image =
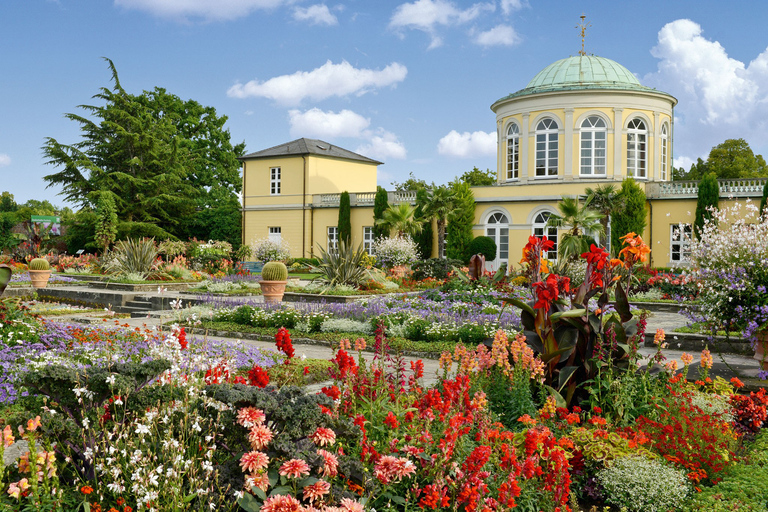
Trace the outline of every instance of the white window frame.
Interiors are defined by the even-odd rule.
[[[338,254],[339,238],[339,232],[337,226],[329,226],[327,229],[327,252],[330,254]]]
[[[281,232],[281,227],[277,226],[273,226],[268,228],[269,234],[268,238],[270,242],[275,242],[280,243],[282,239]]]
[[[559,126],[556,120],[551,118],[545,118],[538,122],[535,134],[536,146],[536,159],[535,178],[540,179],[550,179],[558,177],[559,153]]]
[[[532,234],[535,236],[540,238],[546,235],[548,240],[554,241],[554,246],[547,253],[544,257],[550,261],[555,262],[557,261],[557,254],[559,242],[558,235],[558,229],[555,227],[545,225],[553,212],[543,211],[536,214],[532,226]]]
[[[579,155],[580,161],[580,176],[591,177],[602,177],[606,176],[607,161],[607,125],[604,119],[599,116],[589,116],[582,123],[580,129],[580,151]],[[596,163],[600,159],[602,160],[602,164]],[[602,139],[597,135],[601,133]],[[602,143],[602,147],[597,146]]]
[[[495,212],[487,218],[485,229],[485,236],[493,239],[496,244],[496,257],[491,266],[496,271],[503,263],[508,263],[509,257],[509,245],[510,241],[509,228],[509,217],[505,214],[501,212]],[[505,237],[506,239],[506,248],[502,247]]]
[[[520,153],[520,129],[516,123],[512,123],[508,126],[506,141],[507,139],[507,162],[506,181],[516,181],[519,177]]]
[[[637,117],[630,120],[628,124],[627,135],[627,176],[637,179],[647,179],[647,155],[648,147],[647,143],[648,135],[647,127],[645,121]]]
[[[374,245],[374,230],[373,226],[364,226],[363,229],[363,243],[364,249],[368,255],[373,256],[374,252],[373,243]]]
[[[668,150],[669,145],[669,141],[668,128],[666,123],[664,123],[661,128],[660,137],[661,139],[660,144],[661,148],[660,153],[660,181],[667,181]]]
[[[281,167],[271,167],[270,170],[270,195],[281,195]]]
[[[693,233],[692,224],[682,223],[670,224],[670,261],[678,263],[687,263],[690,258],[690,248],[691,238]]]

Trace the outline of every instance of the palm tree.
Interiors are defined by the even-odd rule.
[[[546,225],[560,228],[564,227],[568,230],[563,234],[559,247],[560,256],[565,260],[576,260],[580,254],[589,250],[588,240],[583,236],[586,232],[595,233],[602,235],[604,228],[600,221],[604,216],[599,212],[588,207],[586,203],[582,206],[579,197],[563,196],[558,206],[561,215],[551,214]]]
[[[585,188],[586,200],[584,205],[605,215],[600,221],[603,227],[603,232],[600,236],[600,244],[608,250],[610,249],[608,245],[610,241],[609,230],[610,219],[613,214],[623,208],[623,197],[618,189],[612,184],[601,185],[593,189],[589,187]]]
[[[436,219],[438,234],[438,257],[442,259],[444,252],[446,226],[448,214],[455,208],[455,201],[452,189],[444,185],[434,187],[425,205],[423,206],[425,218],[429,220]]]
[[[383,213],[382,218],[375,221],[378,224],[383,226],[391,232],[396,231],[398,237],[402,237],[406,235],[412,235],[420,232],[422,228],[422,224],[420,220],[415,218],[415,208],[406,203],[401,203],[397,205],[392,205]]]

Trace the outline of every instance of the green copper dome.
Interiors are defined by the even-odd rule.
[[[574,56],[554,62],[541,71],[522,89],[501,99],[497,102],[528,95],[549,92],[583,90],[621,90],[651,92],[661,92],[642,85],[634,75],[626,68],[620,64],[610,59],[594,56]]]

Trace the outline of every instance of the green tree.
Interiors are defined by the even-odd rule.
[[[95,239],[102,251],[106,254],[111,244],[116,241],[118,218],[114,200],[111,193],[105,192],[100,195],[98,201]]]
[[[760,204],[760,209],[759,211],[762,216],[766,215],[765,211],[766,207],[767,204],[768,206],[768,183],[767,181],[763,188],[761,201]]]
[[[416,206],[415,217],[422,223],[422,229],[414,238],[419,254],[420,259],[425,260],[431,257],[434,236],[431,219],[425,214],[425,209],[429,199],[429,191],[425,188],[420,188],[416,194]]]
[[[429,186],[425,181],[421,179],[417,179],[411,171],[408,179],[402,183],[399,183],[394,181],[390,184],[392,184],[396,191],[417,191],[421,189],[429,188]]]
[[[81,106],[92,117],[70,114],[65,116],[80,125],[81,140],[73,144],[63,144],[52,138],[47,138],[42,148],[48,163],[61,169],[45,177],[48,186],[61,185],[66,200],[94,210],[101,190],[113,193],[120,222],[119,233],[169,237],[185,237],[195,223],[198,213],[236,198],[241,186],[237,157],[244,151],[244,144],[232,147],[228,131],[223,128],[226,117],[218,117],[213,108],[205,107],[191,100],[184,101],[160,88],[137,95],[129,94],[121,85],[114,64],[107,59],[114,84],[112,88],[103,88],[93,97],[104,104]]]
[[[551,214],[546,225],[566,229],[561,235],[558,250],[560,257],[567,261],[573,261],[578,259],[579,255],[589,250],[589,242],[584,232],[591,232],[599,235],[603,233],[603,226],[601,222],[605,215],[581,203],[578,197],[564,196],[558,204],[559,214]]]
[[[351,212],[350,197],[348,191],[343,191],[340,196],[338,219],[337,227],[338,227],[339,240],[343,242],[348,246],[351,242]]]
[[[714,172],[710,172],[700,181],[698,189],[698,194],[693,233],[698,239],[706,221],[711,220],[713,216],[712,208],[717,208],[719,203],[719,186],[717,176]]]
[[[480,170],[475,166],[472,171],[467,171],[457,178],[457,181],[466,183],[472,186],[490,186],[495,184],[497,180],[497,177],[495,172],[488,169],[485,171]]]
[[[768,177],[768,167],[762,155],[755,155],[747,142],[743,139],[729,139],[711,149],[706,165],[707,166],[690,179],[703,179],[705,175],[713,171],[718,179],[750,178],[755,177]]]
[[[644,192],[640,186],[631,178],[627,178],[622,183],[620,194],[623,196],[623,203],[622,208],[615,212],[612,218],[611,239],[611,251],[616,255],[622,246],[622,242],[621,237],[631,232],[642,235],[646,225],[646,197]]]
[[[406,203],[390,206],[384,213],[381,219],[376,221],[380,225],[386,228],[388,234],[393,231],[400,237],[407,235],[413,236],[421,231],[422,227],[421,221],[415,217],[415,208]]]
[[[603,228],[600,234],[600,245],[610,251],[609,240],[609,229],[610,219],[613,214],[621,209],[623,205],[623,198],[617,188],[612,184],[598,185],[594,190],[590,187],[585,188],[585,192],[586,196],[585,205],[603,215],[600,221]]]
[[[433,188],[424,207],[424,214],[426,218],[435,220],[438,234],[438,257],[442,258],[445,253],[446,226],[448,217],[454,209],[455,203],[454,188],[442,185]]]
[[[373,229],[374,239],[377,239],[389,236],[389,231],[381,222],[384,212],[388,210],[389,206],[388,201],[388,193],[383,187],[378,186],[374,201],[373,215],[374,217],[374,224]]]
[[[14,212],[18,210],[19,206],[16,202],[13,195],[9,191],[4,191],[0,196],[0,212]]]
[[[472,228],[474,224],[475,205],[474,196],[468,183],[453,183],[454,209],[448,214],[448,223],[450,226],[450,236],[446,247],[447,257],[467,262],[470,256],[469,251],[469,247],[473,237]]]

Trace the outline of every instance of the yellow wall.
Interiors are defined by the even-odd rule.
[[[308,172],[308,194],[340,193],[344,191],[353,192],[368,192],[376,190],[376,180],[377,166],[373,164],[367,164],[363,162],[336,159],[313,155],[309,157]]]

